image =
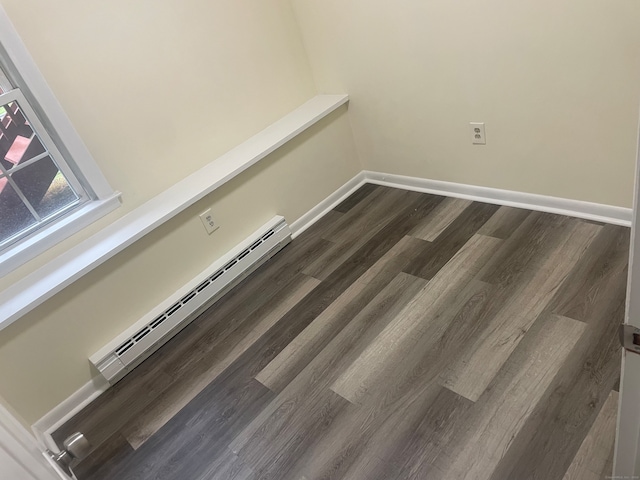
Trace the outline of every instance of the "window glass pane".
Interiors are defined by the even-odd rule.
[[[50,157],[45,157],[20,169],[10,175],[27,200],[40,216],[44,218],[76,202],[78,198],[57,166]]]
[[[0,179],[0,244],[13,237],[29,227],[37,223],[35,219],[11,185],[8,182],[4,177]]]
[[[0,106],[0,161],[5,169],[9,170],[45,152],[45,148],[33,131],[22,110],[19,106],[17,102],[11,102]]]

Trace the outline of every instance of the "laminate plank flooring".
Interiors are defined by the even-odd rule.
[[[74,431],[82,431],[92,443],[94,451],[74,468],[79,479],[237,480],[392,479],[541,479],[604,478],[610,471],[620,365],[616,329],[623,318],[630,230],[562,216],[369,185],[365,185],[207,310],[135,370],[54,433],[57,443]]]
[[[482,480],[490,477],[505,450],[509,447],[511,439],[517,434],[552,381],[559,367],[570,353],[585,327],[581,322],[563,317],[552,317],[541,319],[543,324],[529,339],[512,359],[511,364],[501,371],[502,375],[497,378],[492,389],[488,391],[485,399],[479,400],[465,422],[465,428],[447,453],[451,463],[445,471],[445,478],[456,478],[468,480]]]
[[[426,279],[430,279],[437,274],[440,270],[467,242],[490,217],[498,210],[498,206],[479,203],[476,202],[467,207],[437,238],[432,244],[432,248],[416,257],[411,267],[405,270],[406,272]]]
[[[490,257],[490,253],[496,250],[500,241],[491,237],[476,236],[449,261],[415,298],[410,301],[407,305],[377,338],[373,341],[356,361],[345,370],[331,388],[352,403],[359,403],[362,396],[371,395],[370,389],[377,384],[384,388],[387,384],[385,372],[387,368],[396,369],[397,364],[415,348],[430,348],[429,339],[439,338],[434,330],[446,328],[449,318],[438,313],[450,304],[467,283],[471,281],[481,266],[479,262]]]
[[[381,187],[357,204],[333,225],[328,228],[321,238],[331,241],[333,245],[312,264],[304,270],[305,274],[324,280],[347,260],[364,244],[396,217],[398,209],[403,207],[409,201],[420,197],[418,193]]]
[[[297,410],[286,409],[296,401],[313,402],[317,399],[314,395],[300,395],[305,392],[326,390],[342,369],[366,347],[368,343],[380,333],[386,325],[427,282],[423,279],[400,273],[368,304],[343,329],[332,341],[304,370],[302,374],[296,376],[277,397],[275,401],[256,418],[246,430],[238,434],[231,445],[233,452],[239,452],[260,430],[268,420],[287,421],[285,414],[296,414]],[[298,409],[299,413],[306,414],[306,409]]]
[[[425,248],[424,242],[405,236],[397,245],[386,254],[359,278],[323,312],[271,362],[255,378],[272,390],[278,391],[288,384],[329,342],[365,306],[412,260],[412,251],[417,253]]]
[[[192,346],[197,355],[190,355],[189,361],[181,364],[178,372],[174,374],[176,379],[170,390],[149,405],[134,421],[123,428],[123,434],[135,450],[163,425],[192,400],[207,385],[234,362],[272,327],[295,305],[314,289],[321,282],[311,277],[306,277],[301,274],[299,278],[295,276],[289,289],[284,290],[285,295],[278,296],[271,300],[266,308],[262,308],[255,316],[261,319],[254,326],[252,322],[246,322],[233,334],[239,339],[237,342],[222,335],[218,337],[203,336],[201,340]]]
[[[553,297],[562,282],[577,263],[601,227],[583,222],[576,221],[569,224],[562,243],[550,253],[541,265],[537,265],[535,271],[521,288],[511,294],[505,305],[492,319],[489,326],[478,338],[474,345],[458,358],[445,377],[444,385],[456,392],[472,400],[476,401],[510,355],[533,323]]]
[[[471,201],[457,198],[446,198],[432,213],[429,219],[421,223],[421,224],[411,235],[418,238],[429,241],[433,241],[472,203]]]
[[[485,224],[479,231],[478,233],[483,235],[492,236],[503,239],[509,238],[531,212],[527,210],[511,207],[502,206]]]
[[[494,473],[493,480],[504,478],[553,478],[562,476],[567,469],[610,392],[616,385],[619,379],[620,361],[620,346],[616,338],[618,326],[624,319],[626,276],[626,268],[620,274],[606,282],[606,286],[600,289],[596,308],[590,309],[588,316],[583,319],[588,326],[565,363],[561,367],[544,399],[536,406],[536,410],[514,439],[511,447]],[[536,463],[522,453],[531,450],[538,452]],[[603,278],[593,278],[592,283],[601,283]]]
[[[618,395],[617,391],[612,391],[607,399],[565,475],[563,480],[600,480],[612,475],[610,459],[612,455],[614,447],[616,424],[616,419],[618,407]]]
[[[334,211],[342,213],[346,213],[347,212],[356,205],[361,202],[364,198],[378,189],[377,185],[371,184],[366,184],[361,187],[355,192],[333,209]]]

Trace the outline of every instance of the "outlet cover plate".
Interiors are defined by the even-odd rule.
[[[209,235],[219,228],[219,226],[212,216],[211,209],[207,209],[207,210],[200,214],[199,216],[205,229]]]
[[[471,132],[472,143],[476,145],[485,145],[486,143],[485,126],[484,122],[470,122],[470,126]]]

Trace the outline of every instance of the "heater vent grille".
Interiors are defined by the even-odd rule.
[[[116,354],[119,356],[123,354],[127,351],[133,346],[135,342],[131,339],[130,339],[126,341],[126,342],[116,349]]]
[[[179,301],[174,304],[159,316],[145,326],[116,348],[115,352],[118,357],[120,357],[136,344],[146,337],[149,333],[163,324],[166,319],[172,315],[202,292],[214,282],[223,280],[222,277],[254,250],[276,233],[275,229],[271,229],[248,248],[244,250],[223,267],[216,272],[192,290]]]
[[[136,323],[137,328],[132,327],[89,359],[110,383],[115,383],[152,353],[211,304],[248,274],[286,245],[292,239],[290,230],[283,217],[276,217],[255,234],[209,268],[165,302]]]

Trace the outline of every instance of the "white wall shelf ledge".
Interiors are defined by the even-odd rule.
[[[137,208],[0,293],[0,331],[93,269],[97,267],[185,209],[226,183],[335,110],[348,102],[348,95],[318,95],[265,129]]]

